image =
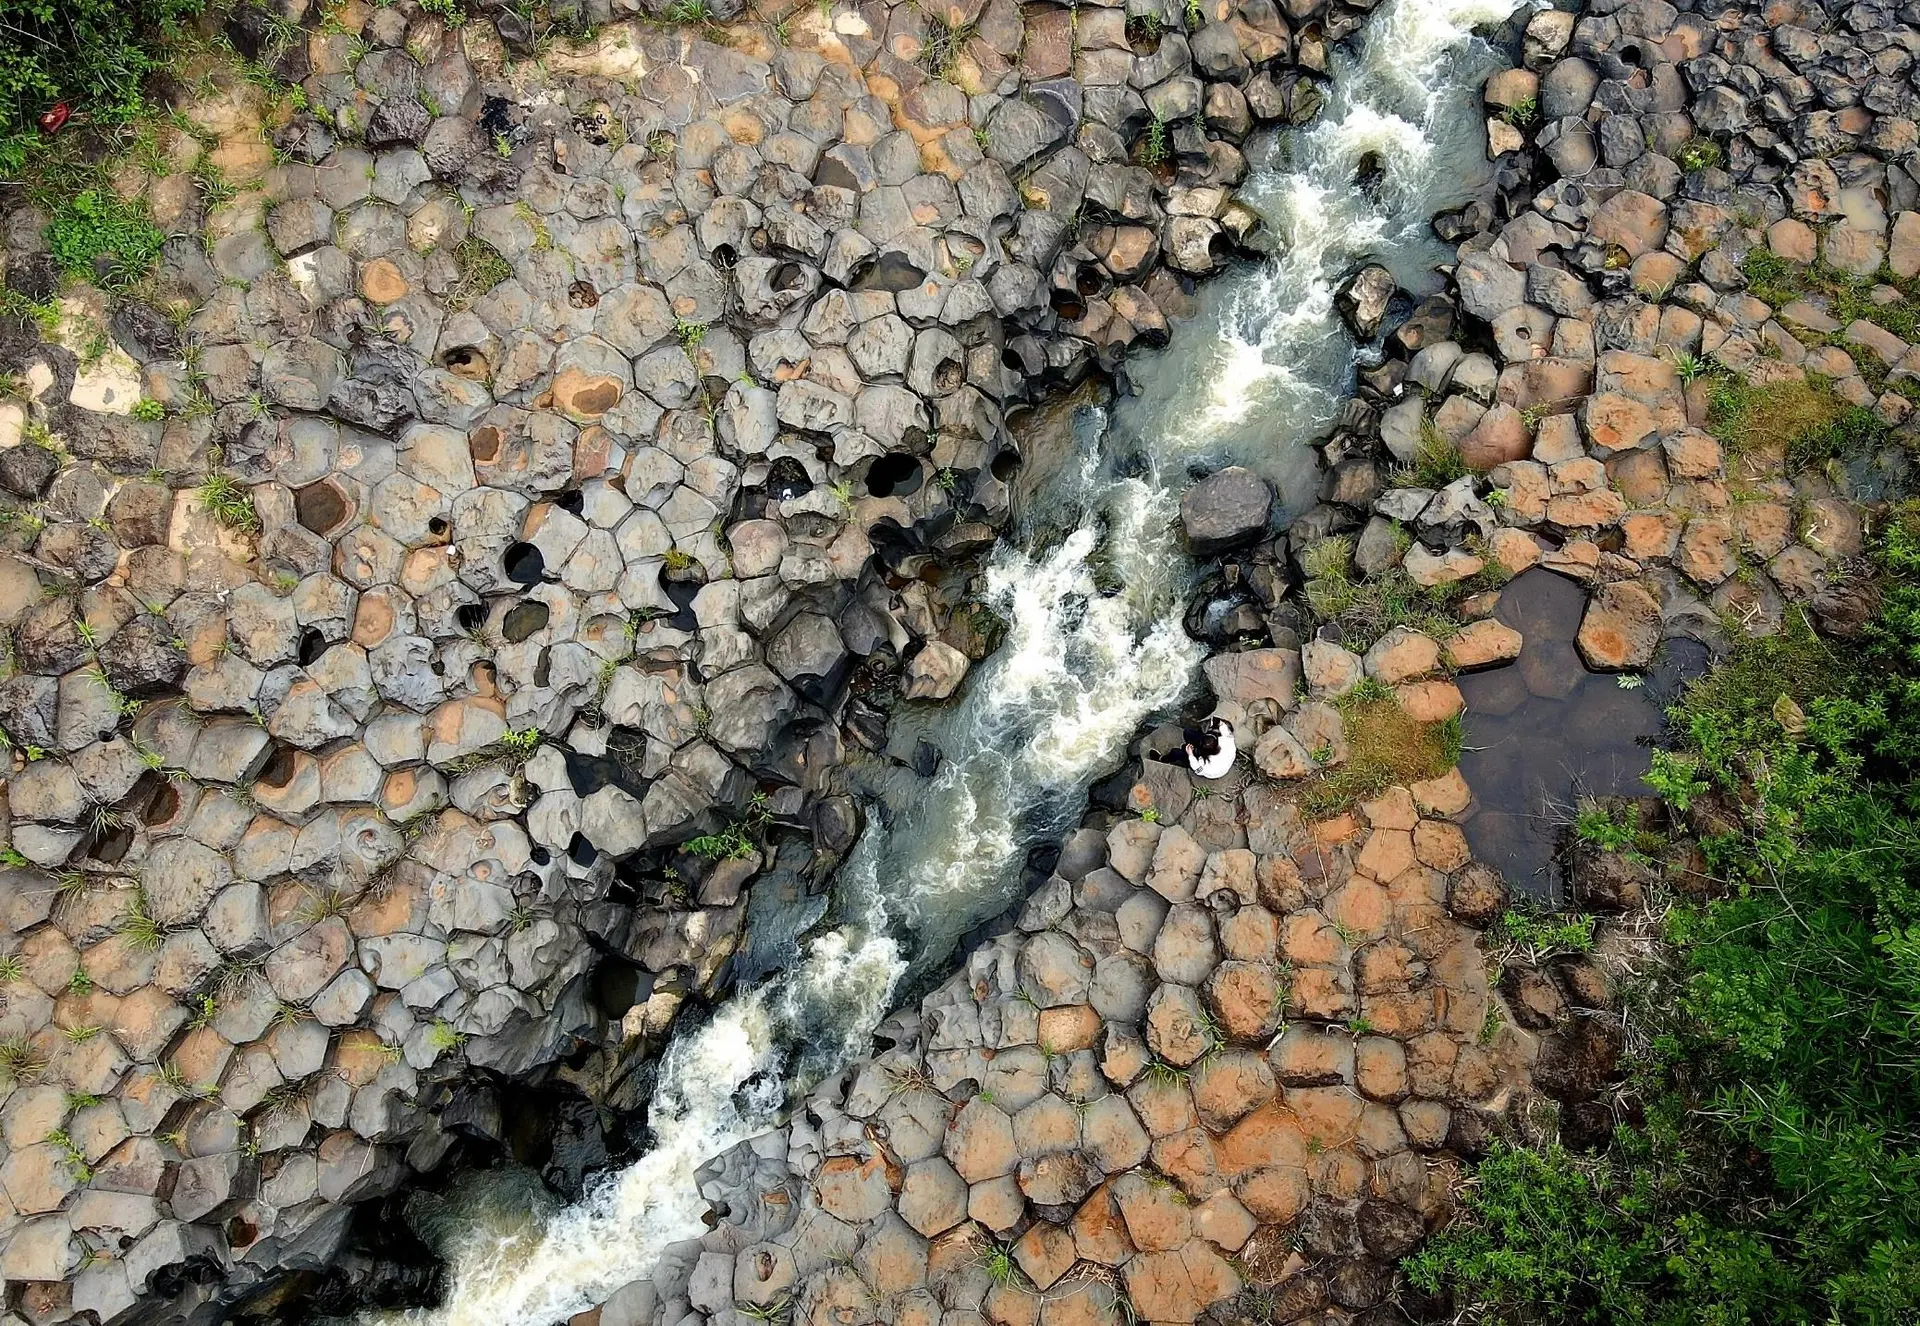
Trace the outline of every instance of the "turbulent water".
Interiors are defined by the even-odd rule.
[[[987,570],[988,599],[1010,628],[1004,644],[974,672],[957,704],[895,720],[940,748],[945,762],[935,777],[892,791],[838,879],[834,929],[810,943],[797,965],[681,1032],[666,1051],[649,1114],[654,1149],[576,1204],[541,1222],[519,1210],[491,1216],[476,1202],[472,1230],[452,1238],[448,1295],[440,1308],[380,1319],[424,1326],[545,1326],[602,1301],[617,1287],[647,1274],[664,1246],[703,1231],[691,1173],[701,1162],[772,1125],[788,1097],[862,1054],[906,976],[944,961],[965,931],[1012,901],[1025,851],[1076,821],[1091,781],[1114,766],[1142,722],[1188,694],[1204,652],[1180,624],[1193,573],[1172,526],[1188,468],[1237,460],[1273,478],[1290,513],[1313,504],[1314,440],[1350,388],[1357,349],[1333,310],[1337,282],[1362,259],[1384,262],[1409,289],[1433,287],[1432,264],[1444,257],[1426,224],[1433,211],[1458,202],[1487,175],[1474,89],[1496,59],[1470,32],[1511,14],[1515,0],[1388,0],[1371,20],[1358,56],[1339,55],[1323,119],[1262,151],[1243,197],[1260,211],[1279,239],[1278,256],[1204,288],[1200,315],[1167,350],[1129,363],[1138,392],[1109,419],[1092,410],[1077,419],[1077,449],[1044,484]],[[1353,181],[1370,153],[1385,175],[1364,192]]]

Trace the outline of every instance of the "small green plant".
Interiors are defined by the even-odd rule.
[[[0,864],[8,867],[19,868],[25,867],[31,864],[26,857],[10,844],[0,845]]]
[[[1154,806],[1148,806],[1141,811],[1139,815],[1141,821],[1150,824],[1158,824],[1161,818],[1158,808]]]
[[[1710,362],[1687,351],[1679,351],[1672,354],[1671,358],[1677,376],[1683,384],[1690,384],[1712,371]]]
[[[1615,817],[1605,806],[1594,805],[1581,810],[1576,815],[1574,827],[1575,836],[1582,842],[1596,846],[1607,851],[1632,851],[1638,830],[1638,824]]]
[[[420,6],[425,12],[440,16],[450,28],[457,28],[465,24],[467,17],[462,0],[420,0]]]
[[[1464,476],[1470,472],[1456,444],[1430,420],[1422,423],[1419,443],[1412,461],[1391,471],[1388,480],[1393,486],[1438,489]]]
[[[681,26],[709,24],[714,21],[714,12],[710,0],[672,0],[665,13],[665,18],[668,23]]]
[[[691,352],[702,344],[708,331],[707,324],[677,318],[674,328],[674,336],[685,350]]]
[[[185,1024],[189,1030],[196,1030],[211,1025],[218,1015],[219,1007],[216,997],[210,993],[188,1000],[188,1006],[194,1010]]]
[[[458,312],[468,309],[476,300],[512,276],[512,268],[496,248],[481,238],[469,235],[455,247],[454,256],[458,278],[446,298],[448,309]]]
[[[132,416],[140,421],[153,422],[163,421],[166,416],[165,406],[160,401],[150,398],[143,398],[133,407]]]
[[[73,195],[55,213],[45,233],[51,253],[64,272],[76,278],[92,280],[110,289],[124,288],[146,274],[164,246],[165,236],[153,223],[143,202],[128,202],[107,188],[90,188]]]
[[[1519,99],[1510,106],[1501,110],[1500,117],[1510,126],[1521,128],[1531,124],[1538,118],[1539,110],[1537,97],[1529,95]]]
[[[1584,914],[1542,915],[1517,907],[1510,907],[1501,917],[1492,934],[1493,939],[1535,964],[1557,954],[1590,952],[1593,946],[1595,917]]]
[[[1142,164],[1150,167],[1159,165],[1166,161],[1168,154],[1166,122],[1156,115],[1149,119],[1140,151],[1140,160]]]
[[[978,1264],[996,1284],[1004,1287],[1017,1285],[1024,1279],[1010,1247],[991,1242],[981,1249]]]
[[[84,1044],[100,1034],[102,1029],[98,1024],[82,1023],[67,1027],[62,1030],[62,1035],[68,1043],[76,1045]]]
[[[16,983],[24,977],[24,962],[18,954],[0,955],[0,985],[8,985]]]
[[[1656,750],[1653,754],[1649,771],[1643,775],[1643,781],[1678,811],[1684,814],[1689,810],[1694,799],[1707,791],[1710,785],[1701,777],[1698,762],[1691,757],[1664,750]]]
[[[500,739],[500,744],[510,752],[518,754],[531,754],[540,744],[543,735],[539,727],[530,727],[519,730],[509,730]]]
[[[129,902],[128,909],[119,924],[119,931],[136,950],[149,952],[159,949],[165,940],[166,932],[152,915],[144,889],[136,888]]]
[[[972,22],[956,25],[949,23],[942,14],[928,12],[927,17],[927,30],[919,61],[922,67],[935,78],[951,80],[956,72],[965,46],[976,35],[978,24]]]
[[[200,502],[214,520],[226,528],[241,533],[259,532],[260,523],[249,488],[224,471],[214,471],[202,484],[198,492]]]
[[[466,1040],[465,1035],[459,1032],[449,1023],[443,1019],[437,1019],[427,1032],[428,1043],[434,1050],[444,1052],[458,1049]]]
[[[31,1082],[37,1079],[46,1067],[46,1056],[26,1037],[14,1037],[0,1041],[0,1079],[12,1084]]]
[[[1690,173],[1715,167],[1721,163],[1723,154],[1718,144],[1710,138],[1696,136],[1681,146],[1675,154],[1675,161],[1684,172]]]

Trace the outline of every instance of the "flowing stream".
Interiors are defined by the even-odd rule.
[[[1322,118],[1251,153],[1255,170],[1241,196],[1260,211],[1278,240],[1275,259],[1241,268],[1202,288],[1199,315],[1162,351],[1128,361],[1137,393],[1114,408],[1076,414],[1073,451],[1047,476],[987,568],[988,599],[1010,628],[1004,644],[974,671],[957,703],[896,714],[897,734],[930,740],[945,760],[929,780],[889,770],[870,826],[837,880],[833,928],[809,943],[796,965],[680,1030],[665,1053],[649,1112],[654,1148],[570,1207],[530,1219],[525,1199],[473,1200],[468,1228],[448,1236],[449,1278],[441,1307],[366,1319],[424,1326],[550,1326],[648,1274],[663,1247],[703,1232],[692,1172],[701,1162],[774,1125],[784,1104],[870,1049],[870,1037],[908,978],[939,969],[965,932],[1015,899],[1025,852],[1076,823],[1091,782],[1114,767],[1141,724],[1191,693],[1205,649],[1185,635],[1181,618],[1194,575],[1173,523],[1189,472],[1232,461],[1253,467],[1276,483],[1289,516],[1313,505],[1317,478],[1312,447],[1351,386],[1357,349],[1333,308],[1337,283],[1363,259],[1384,263],[1413,291],[1437,288],[1433,265],[1451,256],[1427,226],[1434,211],[1464,201],[1488,177],[1476,89],[1499,59],[1471,30],[1509,17],[1517,0],[1386,0],[1362,34],[1358,54],[1340,50]],[[1363,190],[1354,181],[1370,158],[1384,173]]]

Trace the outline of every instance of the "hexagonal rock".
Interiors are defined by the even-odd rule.
[[[1029,939],[1021,951],[1018,961],[1018,972],[1022,990],[1043,1008],[1086,1003],[1094,966],[1094,958],[1066,935],[1055,931],[1046,931]]]
[[[1229,1264],[1205,1240],[1192,1239],[1178,1251],[1141,1254],[1128,1263],[1124,1271],[1127,1296],[1139,1318],[1152,1322],[1183,1323],[1193,1322],[1206,1308],[1239,1292],[1242,1281]]]
[[[1523,642],[1521,633],[1499,621],[1489,618],[1468,625],[1449,638],[1445,645],[1445,658],[1450,667],[1463,671],[1492,666],[1518,658]]]
[[[932,1238],[967,1219],[968,1185],[945,1159],[934,1157],[909,1166],[903,1179],[898,1205],[901,1217],[920,1234]]]
[[[1068,1272],[1079,1257],[1073,1235],[1065,1226],[1043,1221],[1035,1224],[1015,1244],[1013,1253],[1021,1269],[1036,1289],[1046,1290]]]
[[[1396,627],[1381,637],[1366,653],[1364,663],[1367,675],[1387,685],[1394,685],[1428,675],[1438,667],[1441,654],[1440,647],[1432,638],[1406,627]]]
[[[1120,1175],[1111,1185],[1113,1200],[1125,1223],[1129,1239],[1138,1251],[1144,1253],[1174,1251],[1184,1246],[1191,1236],[1191,1211],[1185,1199],[1163,1179],[1135,1172]]]
[[[971,1185],[1013,1173],[1019,1160],[1011,1119],[992,1102],[976,1097],[961,1107],[952,1120],[942,1145],[942,1151],[958,1174]]]
[[[1154,942],[1152,957],[1155,969],[1162,980],[1197,987],[1218,965],[1220,954],[1214,938],[1212,916],[1208,911],[1193,905],[1178,905],[1169,910]]]
[[[1041,1207],[1077,1205],[1104,1177],[1093,1159],[1079,1150],[1051,1153],[1020,1161],[1016,1175],[1020,1188],[1032,1202]]]
[[[1274,965],[1266,962],[1229,960],[1221,963],[1209,977],[1205,989],[1206,1005],[1228,1041],[1246,1044],[1261,1042],[1268,1038],[1280,1022],[1287,996]]]
[[[1601,585],[1589,600],[1575,641],[1587,665],[1596,670],[1617,670],[1644,667],[1651,663],[1661,638],[1662,621],[1658,604],[1646,590],[1634,582],[1618,582]]]
[[[198,919],[212,900],[232,880],[232,870],[226,858],[193,838],[166,838],[152,847],[141,869],[141,879],[151,917],[162,926],[182,925]]]
[[[1206,1057],[1192,1070],[1191,1087],[1199,1119],[1209,1130],[1223,1132],[1250,1112],[1273,1097],[1277,1087],[1274,1075],[1262,1055],[1244,1050],[1226,1050]]]
[[[1197,994],[1191,987],[1164,983],[1149,1000],[1145,1033],[1149,1048],[1164,1062],[1180,1067],[1192,1064],[1213,1047],[1213,1040],[1206,1029],[1207,1018]]]
[[[815,1181],[816,1196],[822,1209],[839,1219],[856,1222],[874,1218],[889,1207],[892,1193],[887,1180],[885,1163],[878,1155],[864,1160],[851,1156],[834,1156],[825,1161]]]
[[[1151,1140],[1125,1097],[1120,1095],[1106,1095],[1087,1106],[1081,1125],[1084,1148],[1104,1172],[1111,1174],[1126,1171],[1142,1163],[1147,1157]]]

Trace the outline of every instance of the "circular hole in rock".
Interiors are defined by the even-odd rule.
[[[276,790],[286,788],[295,776],[297,765],[293,750],[285,746],[277,746],[267,762],[262,768],[256,778],[257,783]]]
[[[999,452],[994,458],[991,464],[991,474],[998,482],[1007,483],[1019,469],[1022,462],[1019,452],[1012,448],[1006,448]]]
[[[306,666],[316,662],[326,651],[329,646],[323,634],[315,628],[309,627],[302,631],[297,647],[297,655],[300,665]]]
[[[444,537],[450,530],[449,522],[445,518],[437,516],[429,519],[428,526],[430,533],[437,537]]]
[[[922,466],[917,457],[899,453],[890,453],[874,461],[868,472],[867,489],[876,497],[906,496],[918,491],[924,481]]]
[[[442,366],[455,375],[469,380],[483,381],[489,376],[490,366],[485,356],[476,347],[464,346],[450,349],[442,355]],[[494,433],[497,447],[497,430],[489,428],[480,431]]]
[[[582,834],[574,833],[567,850],[568,857],[576,864],[583,867],[590,867],[600,853]]]
[[[803,289],[806,284],[805,270],[796,263],[784,262],[775,267],[770,275],[769,284],[776,291],[785,292]]]
[[[554,505],[560,509],[576,516],[580,516],[584,508],[584,493],[580,490],[568,490],[555,499]]]
[[[527,601],[518,604],[507,611],[502,622],[502,636],[509,643],[521,643],[545,627],[549,619],[549,609],[543,602]]]
[[[1630,42],[1622,46],[1618,56],[1623,65],[1635,68],[1642,68],[1645,64],[1645,56],[1638,45]]]
[[[596,307],[600,298],[596,289],[589,281],[577,280],[568,287],[568,301],[571,307],[578,309],[584,309]]]
[[[508,547],[503,555],[503,570],[508,579],[518,584],[527,585],[539,583],[544,573],[544,557],[536,546],[523,542],[516,542]]]
[[[464,631],[471,632],[479,629],[484,623],[487,613],[486,605],[480,602],[462,604],[455,609],[455,619],[458,626]]]
[[[295,491],[296,518],[301,526],[317,534],[326,535],[338,527],[348,515],[349,507],[345,498],[332,482],[324,480]]]
[[[131,827],[124,824],[117,824],[94,830],[85,852],[86,857],[105,864],[115,864],[124,859],[133,844],[134,838]]]
[[[935,367],[932,377],[935,389],[940,392],[947,393],[957,390],[965,381],[964,365],[960,359],[956,357],[944,360]]]
[[[664,567],[659,580],[661,588],[675,608],[675,612],[667,618],[667,625],[676,630],[691,631],[697,628],[697,619],[692,606],[694,600],[703,587],[701,583],[669,579]]]
[[[1107,283],[1104,275],[1096,265],[1088,263],[1079,264],[1075,285],[1078,294],[1084,297],[1092,297],[1102,293]]]
[[[529,848],[529,858],[535,865],[544,866],[550,863],[551,856],[548,850],[543,846],[536,844]]]
[[[141,814],[142,822],[149,826],[167,823],[179,811],[180,797],[170,780],[161,779]]]
[[[811,492],[813,485],[801,463],[795,458],[789,456],[777,459],[770,468],[765,488],[770,499],[780,501],[794,500]]]
[[[1056,314],[1069,321],[1076,321],[1085,315],[1085,306],[1072,292],[1056,289],[1050,293],[1050,304]]]
[[[1001,361],[1003,366],[1024,374],[1025,366],[1018,352],[1010,346],[1002,350]]]
[[[725,272],[734,269],[738,261],[738,252],[733,245],[723,244],[716,247],[712,255],[713,264]]]
[[[490,463],[498,457],[502,440],[501,432],[496,426],[487,425],[475,430],[470,436],[469,443],[470,455],[476,463]]]

